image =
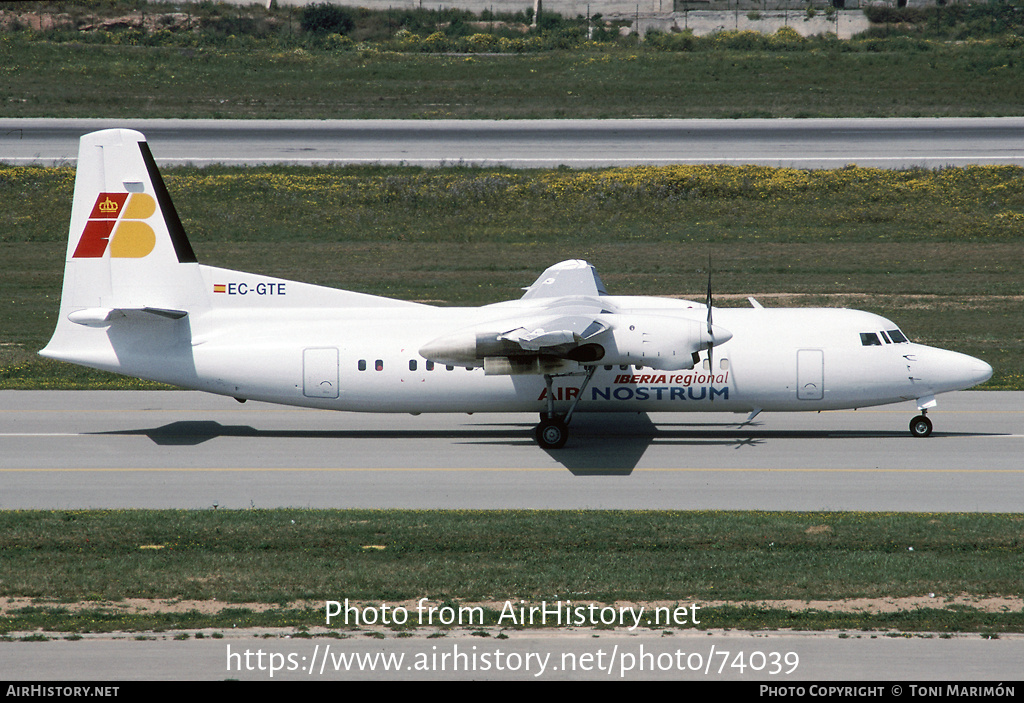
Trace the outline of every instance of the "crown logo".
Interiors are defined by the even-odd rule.
[[[153,196],[139,192],[135,193],[101,192],[97,196],[94,206],[87,220],[73,258],[99,258],[104,256],[109,248],[111,258],[141,258],[150,254],[155,246],[155,232],[145,221],[154,215],[158,206]]]

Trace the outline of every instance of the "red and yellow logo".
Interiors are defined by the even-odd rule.
[[[93,208],[72,258],[98,258],[103,256],[109,244],[111,258],[142,258],[152,252],[155,246],[155,232],[145,221],[156,212],[156,203],[153,197],[144,193],[100,193]]]

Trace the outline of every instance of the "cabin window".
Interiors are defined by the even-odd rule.
[[[427,371],[432,371],[434,368],[434,362],[429,360],[428,359],[425,366]]]
[[[889,330],[888,333],[894,343],[907,343],[909,341],[901,331],[897,329],[893,330]]]
[[[722,370],[728,370],[729,368],[729,360],[726,358],[722,358],[719,363],[721,371]]]
[[[451,371],[453,371],[455,367],[452,365],[447,365],[446,368],[446,370]]]
[[[861,342],[863,346],[881,346],[881,342],[878,337],[876,333],[860,333]]]
[[[364,360],[359,360],[358,363],[358,370],[361,371],[365,371],[367,367],[366,361]]]
[[[375,361],[375,370],[378,371],[382,371],[384,366],[383,362],[384,361],[379,359]]]
[[[409,361],[409,370],[412,371],[416,371],[417,369],[417,361],[414,359]]]

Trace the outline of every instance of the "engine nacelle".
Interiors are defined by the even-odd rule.
[[[627,315],[617,314],[603,319],[611,324],[612,328],[593,338],[594,342],[603,345],[605,353],[600,363],[614,365],[635,365],[668,371],[694,368],[695,363],[694,354],[707,348],[712,339],[708,334],[706,322],[672,317],[651,315]],[[714,345],[719,345],[732,338],[732,333],[719,327],[712,327]]]
[[[471,367],[482,366],[485,358],[492,357],[500,357],[524,353],[520,346],[499,339],[499,333],[495,332],[482,333],[471,330],[463,330],[434,340],[419,350],[420,355],[436,363]]]
[[[696,352],[707,349],[710,341],[717,345],[729,340],[733,334],[719,327],[713,327],[709,336],[706,322],[691,319],[654,315],[630,315],[607,313],[583,320],[589,330],[601,329],[583,336],[570,330],[562,330],[556,323],[550,331],[537,330],[524,335],[475,329],[457,331],[434,340],[419,350],[422,356],[437,363],[472,367],[484,366],[491,373],[513,374],[524,373],[556,373],[563,369],[564,362],[571,361],[583,364],[634,365],[669,371],[694,368]]]

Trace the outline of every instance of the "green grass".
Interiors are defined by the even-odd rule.
[[[166,181],[202,263],[382,295],[454,305],[476,305],[514,298],[548,265],[566,258],[591,259],[611,292],[703,298],[710,254],[719,305],[745,305],[749,294],[769,306],[833,305],[871,310],[896,321],[912,339],[982,357],[996,370],[986,388],[1024,389],[1020,272],[1024,269],[1024,169],[1009,167],[893,171],[853,168],[814,172],[756,167],[703,166],[576,171],[565,169],[530,171],[464,168],[166,168]],[[144,387],[137,382],[40,359],[35,354],[50,337],[58,308],[74,170],[0,167],[0,388]]]
[[[1019,2],[948,8],[870,8],[878,23],[865,36],[839,42],[834,36],[803,38],[789,26],[767,37],[754,32],[723,31],[701,38],[686,32],[619,38],[620,23],[561,18],[548,12],[533,29],[525,13],[480,19],[460,10],[344,11],[353,24],[324,32],[308,31],[307,12],[317,9],[237,7],[207,3],[176,5],[118,0],[95,3],[0,3],[14,20],[0,35],[0,106],[5,117],[358,118],[461,118],[800,117],[1017,115],[1024,98],[1024,63],[1020,59],[1022,24]],[[137,26],[97,30],[97,17],[133,17]],[[28,13],[43,15],[38,30],[29,29]]]
[[[662,51],[649,47],[554,50],[528,54],[462,55],[402,53],[376,49],[341,51],[312,48],[283,48],[259,44],[193,48],[52,42],[8,34],[0,39],[0,104],[6,117],[237,118],[602,118],[857,117],[1017,115],[1024,100],[1024,66],[1017,49],[993,43],[931,44],[924,50],[905,50],[875,43],[851,52],[839,43],[796,51],[722,49],[696,52]]]
[[[251,511],[37,511],[0,513],[0,557],[5,565],[0,596],[38,599],[37,603],[0,619],[0,633],[38,625],[67,632],[217,626],[322,625],[325,600],[394,605],[427,597],[434,603],[537,603],[545,601],[707,604],[713,600],[733,603],[704,610],[703,627],[895,628],[936,631],[977,630],[1024,631],[1021,613],[985,613],[968,606],[943,608],[944,599],[954,596],[1017,596],[1023,563],[1021,515],[955,514],[554,511],[368,511],[255,510]],[[919,596],[935,592],[935,607],[895,614],[792,612],[784,608],[750,608],[743,603],[765,599],[827,600]],[[117,613],[117,603],[126,598],[216,601],[230,608],[216,615]],[[277,604],[269,614],[252,610],[251,603]],[[495,623],[500,606],[492,605],[488,623]]]

